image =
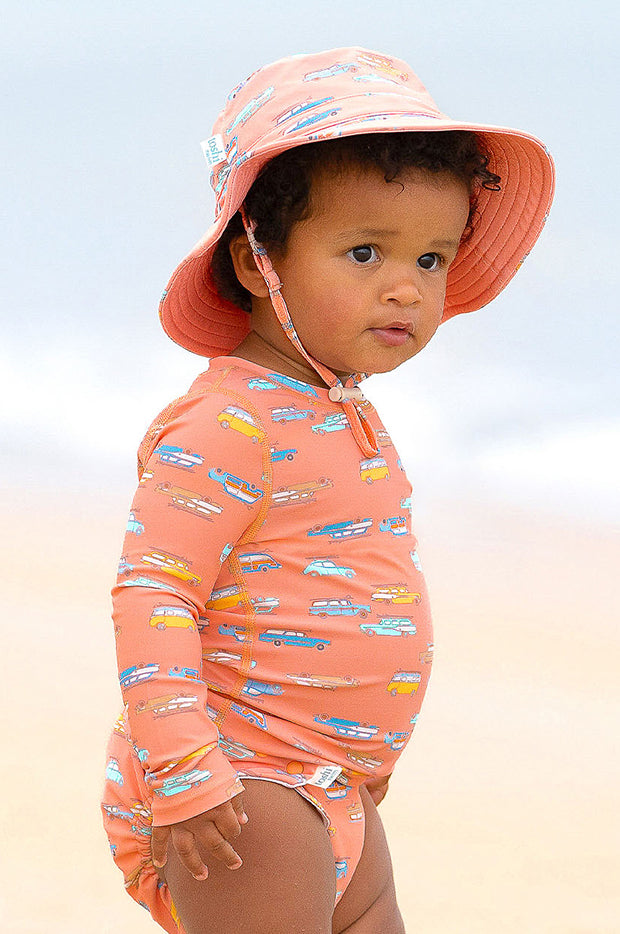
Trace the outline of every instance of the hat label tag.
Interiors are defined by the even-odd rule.
[[[208,165],[212,168],[227,160],[226,152],[224,146],[221,134],[217,134],[202,141],[200,145]]]

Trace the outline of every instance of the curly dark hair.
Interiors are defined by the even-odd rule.
[[[245,199],[246,211],[256,225],[256,237],[267,249],[284,247],[293,224],[307,217],[309,213],[312,181],[319,172],[328,169],[343,170],[349,167],[375,168],[382,172],[386,182],[397,181],[400,174],[406,170],[419,168],[434,173],[449,173],[466,183],[470,192],[470,211],[463,239],[472,235],[479,188],[496,191],[500,189],[500,177],[488,169],[489,157],[480,138],[470,131],[451,131],[433,132],[413,132],[365,134],[306,144],[285,151],[268,162],[254,182]],[[251,312],[251,295],[237,280],[229,250],[230,241],[245,231],[238,211],[231,219],[218,244],[212,260],[212,274],[219,293],[245,311]]]

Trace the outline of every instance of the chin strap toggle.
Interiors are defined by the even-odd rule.
[[[361,402],[364,398],[361,390],[358,386],[348,387],[337,385],[330,387],[328,394],[329,399],[333,402],[339,402],[353,400]]]

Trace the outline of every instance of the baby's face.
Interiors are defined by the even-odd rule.
[[[469,194],[466,184],[448,173],[434,175],[423,170],[411,170],[387,184],[378,170],[351,168],[336,175],[324,173],[313,181],[309,217],[293,226],[284,251],[270,252],[295,329],[306,351],[342,378],[352,372],[388,372],[418,353],[434,335],[442,318],[448,269],[456,255],[469,213]],[[278,348],[300,362],[283,331]]]

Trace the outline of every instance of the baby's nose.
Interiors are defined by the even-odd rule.
[[[420,284],[415,271],[409,268],[396,275],[392,276],[383,289],[382,300],[404,306],[408,306],[417,303],[421,301],[422,295]]]

